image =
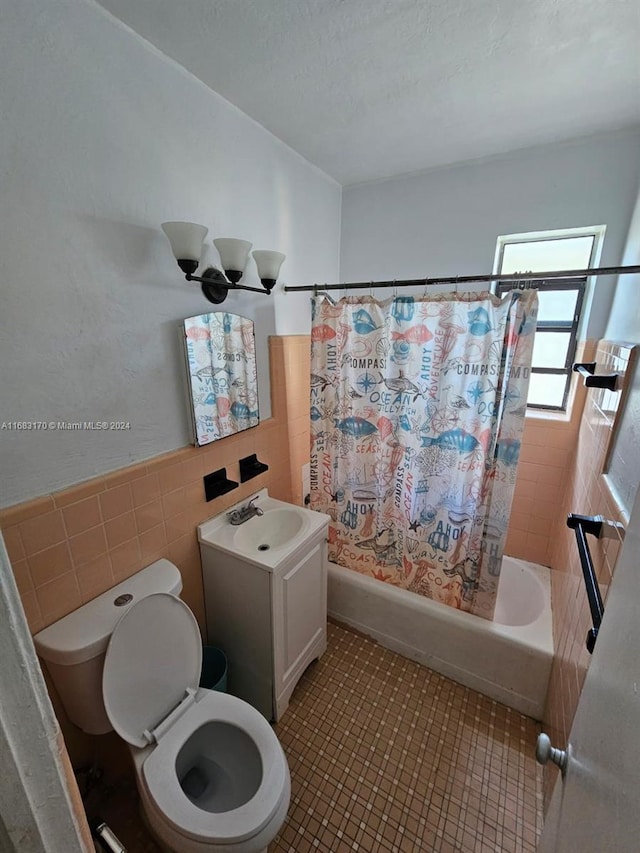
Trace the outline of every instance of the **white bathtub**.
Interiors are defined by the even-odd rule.
[[[553,656],[553,648],[549,568],[504,556],[494,618],[493,622],[462,612],[329,562],[328,585],[328,607],[330,616],[378,640],[382,645],[536,719],[542,718]]]

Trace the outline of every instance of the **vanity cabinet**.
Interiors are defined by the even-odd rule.
[[[273,559],[274,550],[270,554],[272,566],[217,546],[215,530],[207,532],[207,522],[199,527],[207,626],[208,643],[224,650],[228,660],[228,687],[230,693],[249,702],[268,719],[277,721],[287,708],[291,694],[306,667],[326,651],[327,599],[327,567],[326,542],[328,517],[312,512],[315,517],[306,538],[280,560]]]

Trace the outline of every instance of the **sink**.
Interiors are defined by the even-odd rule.
[[[231,525],[227,514],[247,504],[248,498],[198,526],[199,542],[271,571],[275,570],[297,551],[304,548],[311,538],[327,526],[329,519],[327,515],[269,497],[267,489],[262,489],[255,497],[255,505],[264,511],[262,515],[253,517],[239,526]]]
[[[239,526],[233,538],[234,544],[241,549],[267,551],[272,548],[278,548],[285,545],[297,536],[305,525],[305,519],[297,510],[297,508],[278,508],[265,511],[262,516],[255,516],[248,521]]]

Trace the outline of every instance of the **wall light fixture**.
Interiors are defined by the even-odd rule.
[[[199,282],[205,297],[214,304],[219,304],[225,300],[229,290],[241,289],[259,293],[270,294],[277,281],[281,266],[286,256],[280,252],[263,250],[256,250],[252,252],[257,268],[258,274],[264,289],[238,284],[245,271],[249,252],[253,245],[248,241],[231,238],[219,238],[212,241],[218,251],[224,274],[218,269],[214,267],[206,268],[201,276],[194,275],[199,265],[203,246],[208,230],[205,226],[187,222],[164,222],[161,226],[170,243],[174,255],[180,268],[184,273],[187,281]]]

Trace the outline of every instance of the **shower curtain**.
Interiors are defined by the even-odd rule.
[[[330,514],[329,559],[340,565],[485,618],[492,618],[523,430],[537,310],[537,292],[517,290],[500,299],[487,292],[442,295],[419,298],[400,296],[382,302],[370,297],[345,297],[336,304],[324,296],[313,299],[311,358],[311,507]]]

